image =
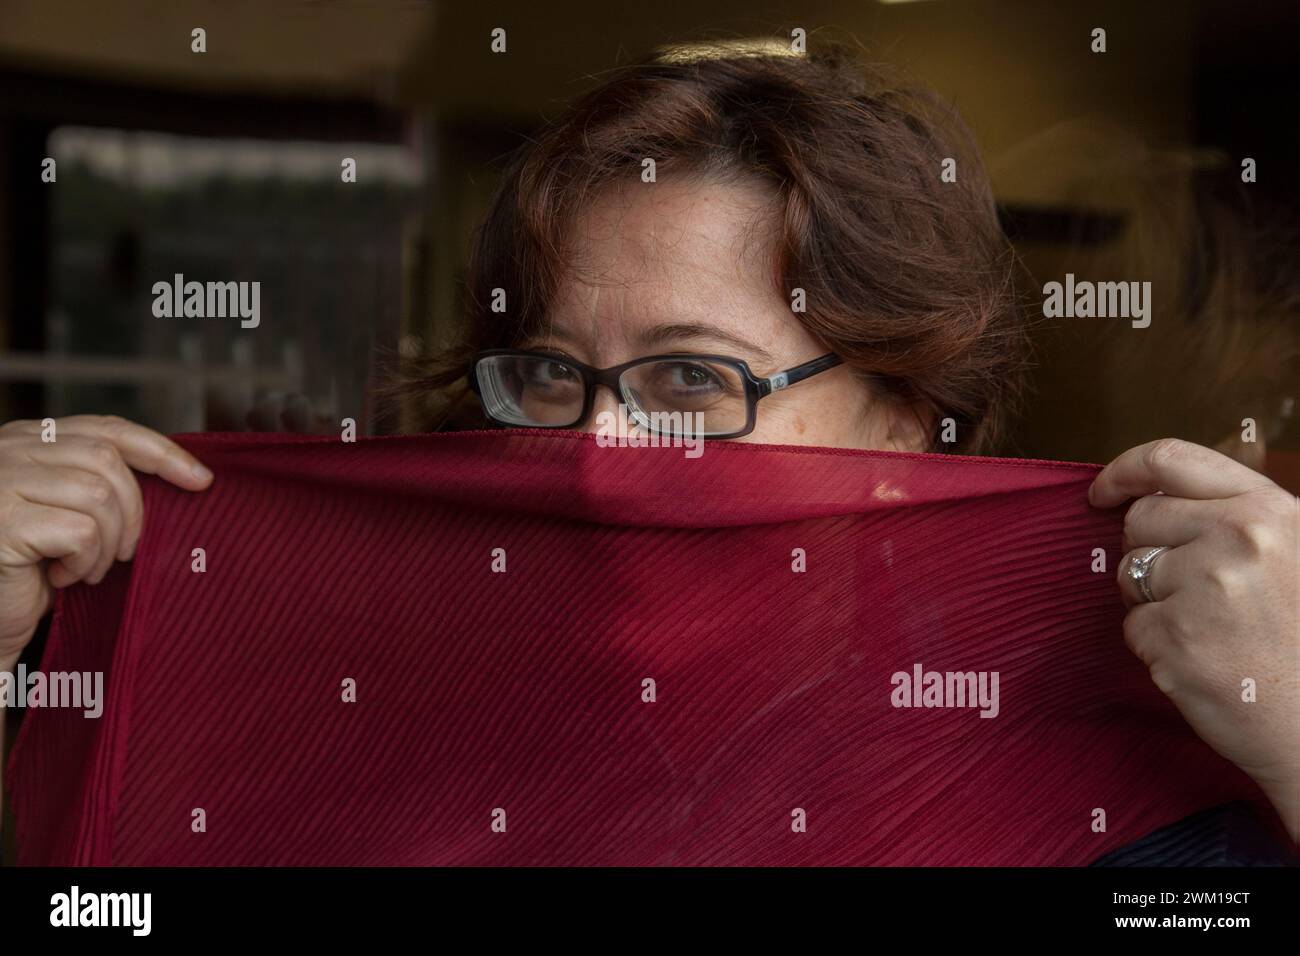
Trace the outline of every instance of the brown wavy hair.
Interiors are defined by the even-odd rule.
[[[399,391],[420,396],[426,410],[447,415],[448,403],[463,400],[470,357],[478,349],[509,346],[544,324],[548,306],[567,272],[566,238],[572,219],[612,184],[638,181],[644,157],[654,158],[658,176],[691,176],[703,184],[745,176],[770,185],[781,223],[772,285],[788,302],[794,287],[805,289],[807,312],[793,314],[816,338],[838,354],[882,397],[902,402],[925,416],[935,450],[986,454],[999,448],[1022,383],[1026,337],[1016,280],[1018,263],[999,221],[992,193],[968,130],[935,95],[892,82],[882,69],[866,66],[846,47],[834,45],[806,55],[764,54],[660,55],[617,69],[521,148],[510,163],[475,239],[464,292],[466,327],[462,343],[445,354],[408,364]],[[939,423],[949,415],[958,423],[956,444],[939,443]],[[508,313],[494,313],[490,307],[495,289],[505,289]],[[946,159],[955,160],[956,182],[944,182],[941,173]]]

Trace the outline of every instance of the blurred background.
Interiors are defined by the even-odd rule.
[[[396,361],[438,348],[457,334],[459,284],[471,235],[509,152],[603,71],[664,43],[740,37],[838,36],[949,97],[971,125],[986,156],[1008,231],[1040,286],[1063,277],[1153,280],[1157,314],[1141,333],[1116,320],[1039,321],[1035,391],[1011,452],[1101,462],[1139,441],[1171,434],[1218,446],[1296,487],[1299,298],[1294,267],[1300,191],[1294,89],[1300,6],[1292,0],[1046,3],[1035,0],[941,0],[771,3],[710,0],[679,2],[448,3],[380,0],[0,0],[0,420],[91,412],[120,414],[165,431],[278,427],[284,395],[307,395],[317,425],[353,416],[364,433],[428,428],[414,411],[377,399],[375,389]],[[231,319],[155,318],[151,285],[179,272],[188,280],[260,280],[262,322],[254,331]],[[1262,442],[1240,442],[1242,418],[1256,418]],[[507,30],[507,53],[490,52],[490,31]],[[1241,183],[1242,158],[1257,161],[1258,182]],[[1089,51],[1094,27],[1107,31],[1106,53]],[[342,159],[356,159],[357,182],[341,182]],[[193,29],[206,31],[206,53],[191,51]],[[56,160],[57,181],[41,181],[44,158]]]
[[[416,409],[376,395],[391,370],[454,339],[468,241],[510,152],[607,69],[666,43],[791,35],[841,38],[951,99],[973,129],[990,171],[1005,224],[1028,269],[1038,308],[1034,388],[1010,453],[1103,462],[1133,444],[1170,435],[1216,446],[1300,492],[1298,239],[1300,132],[1295,106],[1300,7],[1294,0],[1091,0],[944,0],[762,3],[737,0],[437,3],[412,0],[0,0],[0,421],[88,412],[120,414],[166,432],[315,426],[332,429],[349,416],[368,434],[430,427]],[[1041,286],[1072,271],[1079,279],[1152,281],[1156,311],[1150,328],[1136,332],[1122,319],[1041,319]],[[152,285],[182,273],[188,281],[260,281],[261,321],[255,330],[230,319],[155,318]],[[507,53],[490,52],[491,30],[507,30]],[[1256,419],[1259,441],[1242,442],[1242,419]],[[1091,31],[1106,29],[1106,53],[1091,53]],[[1256,161],[1257,183],[1241,182],[1242,159]],[[286,395],[307,396],[294,406],[295,421],[282,418]],[[356,160],[356,183],[342,182],[342,160]],[[194,29],[205,30],[206,53],[191,51]],[[55,160],[55,181],[43,181],[46,158]],[[39,660],[39,639],[23,659]]]

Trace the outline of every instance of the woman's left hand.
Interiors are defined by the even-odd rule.
[[[1133,497],[1124,525],[1124,557],[1118,569],[1119,585],[1129,610],[1124,621],[1124,639],[1203,741],[1251,776],[1271,800],[1297,843],[1300,837],[1300,500],[1263,476],[1217,452],[1195,444],[1169,439],[1138,446],[1120,455],[1097,476],[1090,490],[1090,502],[1099,508],[1115,507]],[[1154,602],[1146,602],[1128,572],[1134,557],[1158,546],[1168,547],[1151,566],[1148,579]],[[1245,702],[1247,678],[1255,683],[1255,702]]]

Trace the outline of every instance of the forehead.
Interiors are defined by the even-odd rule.
[[[568,272],[553,302],[553,318],[570,322],[583,319],[646,322],[711,319],[784,304],[775,284],[774,262],[777,221],[773,192],[757,183],[704,180],[646,183],[637,182],[605,191],[574,220],[567,241]]]

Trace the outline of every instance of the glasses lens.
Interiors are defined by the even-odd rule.
[[[726,363],[683,356],[679,359],[664,359],[635,366],[624,372],[620,382],[622,393],[632,415],[641,426],[661,434],[706,436],[731,434],[743,430],[747,422],[749,410],[743,375],[738,367]]]
[[[585,394],[583,379],[576,369],[558,359],[541,356],[499,355],[481,358],[475,367],[481,399],[486,413],[496,421],[512,425],[564,427],[576,424],[581,416]]]

